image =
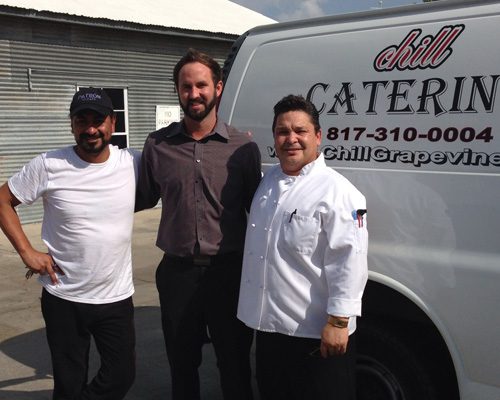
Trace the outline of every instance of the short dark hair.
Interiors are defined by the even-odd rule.
[[[302,111],[308,114],[314,126],[316,133],[321,129],[319,122],[319,114],[316,108],[313,103],[306,99],[301,95],[294,95],[290,94],[281,99],[274,107],[274,115],[272,127],[273,133],[276,125],[277,117],[281,114],[291,111]]]
[[[183,66],[190,63],[198,62],[204,65],[210,69],[212,74],[212,78],[215,86],[222,78],[222,71],[220,65],[212,57],[193,48],[189,48],[185,55],[181,58],[175,66],[173,74],[175,86],[178,89],[179,73]]]

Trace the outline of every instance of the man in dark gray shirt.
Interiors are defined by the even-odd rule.
[[[216,353],[224,399],[244,400],[252,398],[249,356],[253,333],[236,318],[236,314],[246,222],[246,215],[261,177],[259,149],[249,137],[217,119],[216,104],[222,91],[221,70],[217,62],[205,54],[190,49],[174,68],[174,79],[181,107],[184,112],[183,120],[150,134],[144,145],[136,204],[136,211],[155,206],[161,197],[162,212],[156,245],[166,252],[156,271],[156,281],[160,299],[164,337],[171,370],[173,400],[200,399],[198,368],[201,363],[201,347],[208,340],[207,333]]]

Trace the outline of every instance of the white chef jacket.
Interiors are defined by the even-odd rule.
[[[317,159],[304,167],[298,176],[288,176],[283,173],[279,164],[274,166],[266,173],[253,199],[247,230],[237,317],[250,327],[261,331],[274,332],[300,337],[319,338],[329,315],[349,317],[349,333],[355,332],[356,316],[361,315],[361,298],[367,279],[367,255],[368,235],[366,225],[366,199],[345,177],[325,165],[324,156],[320,154]]]

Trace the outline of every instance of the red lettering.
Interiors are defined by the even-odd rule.
[[[390,71],[397,67],[398,70],[415,69],[436,68],[442,64],[453,52],[451,46],[465,28],[463,24],[453,26],[445,26],[434,36],[430,35],[423,37],[417,45],[415,42],[423,31],[419,29],[412,30],[403,40],[399,45],[391,45],[382,50],[376,57],[374,61],[374,68],[378,71]]]

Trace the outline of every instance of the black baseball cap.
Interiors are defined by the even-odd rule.
[[[70,107],[70,115],[71,117],[84,110],[93,110],[104,116],[111,115],[113,112],[113,104],[106,92],[101,89],[95,88],[83,88],[74,94]]]

